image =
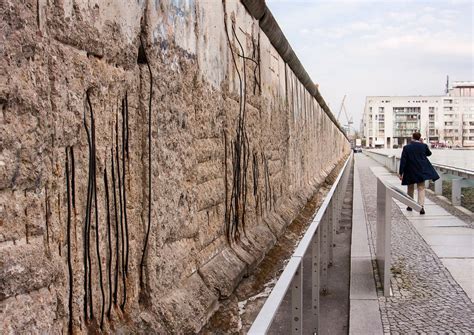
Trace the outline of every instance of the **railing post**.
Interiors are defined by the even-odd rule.
[[[435,194],[438,195],[442,195],[442,184],[444,177],[444,173],[439,171],[438,171],[440,178],[434,182]]]
[[[321,270],[320,274],[321,274],[320,280],[321,288],[321,294],[327,294],[328,266],[328,257],[329,259],[328,250],[328,220],[327,216],[328,210],[323,217],[320,223],[321,235],[321,262]]]
[[[291,294],[292,304],[292,319],[291,323],[292,327],[292,335],[301,335],[303,326],[303,289],[303,261],[301,258],[300,264],[298,269],[295,273],[292,282]]]
[[[461,206],[461,185],[463,178],[459,178],[457,179],[453,179],[452,182],[452,205],[457,206]]]
[[[341,218],[342,218],[342,210],[344,197],[345,189],[346,188],[344,182],[343,180],[343,182],[340,186],[337,196],[337,213],[336,211],[337,217],[336,225],[337,227],[337,231],[339,230]]]
[[[337,232],[339,228],[339,203],[340,195],[339,195],[342,188],[342,185],[338,185],[338,187],[336,190],[335,194],[334,203],[332,207],[332,226],[330,246],[330,267],[334,262],[334,249],[336,237]]]
[[[320,233],[320,229],[318,229],[313,237],[311,246],[312,250],[312,323],[311,321],[312,326],[313,334],[319,334],[319,315],[320,309],[319,305],[320,287],[320,239],[321,235]]]
[[[385,254],[384,285],[384,296],[391,296],[391,257],[392,259],[391,252],[391,225],[392,199],[389,193],[386,191],[385,200],[385,244],[384,242],[385,250]]]
[[[376,259],[383,287],[384,296],[390,296],[390,277],[391,247],[390,243],[391,227],[391,204],[392,200],[385,186],[381,180],[377,178],[377,215],[376,230],[377,234],[376,243]]]
[[[337,213],[336,215],[337,207],[337,188],[330,202],[328,210],[326,211],[327,219],[327,227],[328,239],[327,243],[328,253],[328,267],[331,267],[333,263],[333,249],[335,233],[335,223],[337,219]]]

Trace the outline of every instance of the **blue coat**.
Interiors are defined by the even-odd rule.
[[[402,181],[402,185],[407,185],[422,182],[426,180],[435,180],[439,179],[439,175],[435,170],[427,157],[432,154],[427,145],[423,143],[415,141],[412,141],[411,143],[403,147],[402,156],[401,155],[399,174],[403,176]]]

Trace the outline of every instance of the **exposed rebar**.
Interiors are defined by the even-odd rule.
[[[67,259],[68,271],[69,283],[68,306],[69,313],[68,328],[68,333],[73,334],[73,273],[71,255],[71,238],[70,234],[71,226],[71,192],[70,187],[69,164],[69,156],[68,147],[66,147],[66,161],[65,165],[66,179],[67,203],[67,225],[66,229],[67,239]],[[73,156],[72,147],[69,147],[71,153],[71,157]]]
[[[109,295],[107,312],[107,316],[109,319],[111,314],[112,298],[112,253],[111,230],[110,214],[109,195],[109,191],[107,171],[107,160],[105,160],[104,167],[104,172],[103,179],[104,177],[105,199],[106,216],[107,226],[107,234],[108,250],[107,248],[108,253],[107,257],[108,281],[108,287]]]
[[[96,165],[96,147],[95,126],[95,122],[93,110],[90,101],[90,97],[88,94],[88,100],[90,107],[91,128],[92,150],[92,166],[93,184],[94,206],[95,219],[96,239],[96,252],[98,265],[99,279],[99,283],[101,294],[101,311],[100,328],[103,329],[103,324],[105,305],[105,294],[103,285],[102,266],[100,252],[99,219],[98,211],[97,190],[97,180],[96,176],[97,172]]]
[[[147,67],[149,72],[150,80],[149,102],[148,119],[148,184],[148,220],[147,229],[145,237],[140,266],[140,285],[143,289],[144,285],[143,274],[143,269],[145,265],[145,257],[147,249],[149,236],[151,227],[151,200],[152,196],[151,165],[152,148],[151,143],[152,106],[153,86],[153,77],[150,65],[143,41],[142,36],[140,36],[140,40],[141,46]]]

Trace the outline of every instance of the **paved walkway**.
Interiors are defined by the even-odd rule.
[[[377,334],[383,333],[400,334],[414,333],[467,334],[474,333],[474,305],[473,300],[474,284],[474,239],[473,230],[467,224],[448,213],[444,209],[427,199],[425,207],[427,214],[423,216],[416,212],[407,212],[404,205],[398,203],[392,210],[392,285],[393,296],[388,298],[384,297],[375,269],[376,175],[380,175],[388,183],[399,186],[400,182],[395,175],[388,174],[386,169],[370,158],[362,154],[356,154],[354,193],[354,215],[353,230],[352,270],[351,287],[351,334]],[[360,242],[365,239],[368,245],[369,253]],[[360,222],[365,223],[365,235],[361,226]],[[378,320],[375,313],[378,301]],[[359,320],[369,320],[365,324]],[[358,311],[356,305],[363,309]]]

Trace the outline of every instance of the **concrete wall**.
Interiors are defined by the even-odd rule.
[[[4,333],[112,332],[196,333],[244,275],[253,269],[336,163],[349,153],[348,141],[293,74],[251,16],[239,1],[149,0],[127,1],[79,0],[1,1],[2,45],[0,96],[1,109],[0,184],[0,331]]]

